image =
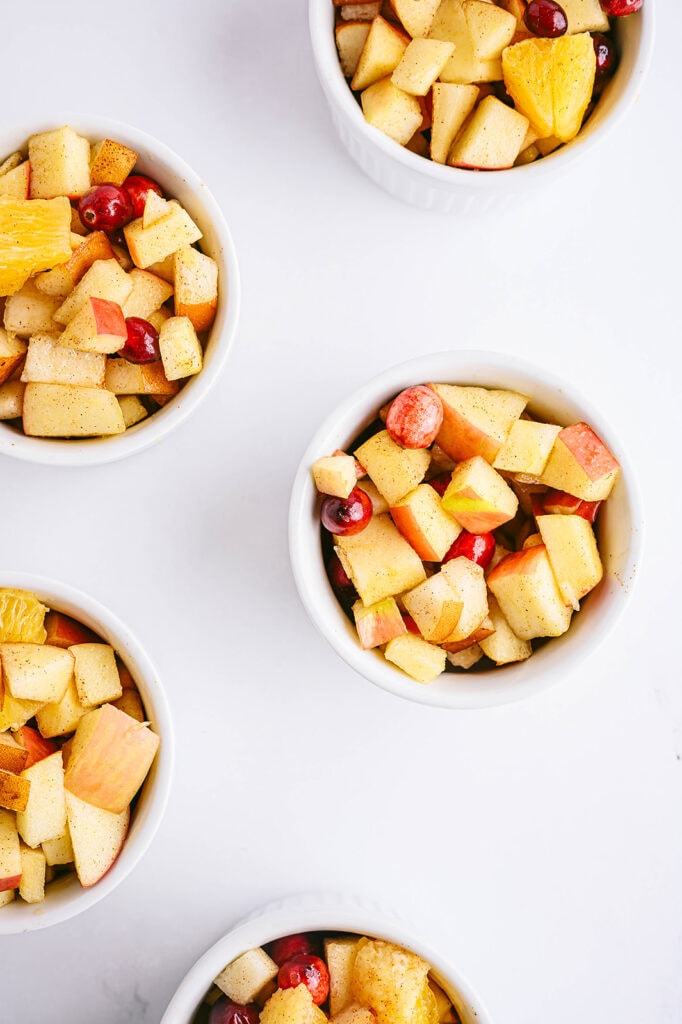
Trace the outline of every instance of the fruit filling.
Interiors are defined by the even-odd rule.
[[[361,648],[375,651],[419,683],[429,683],[446,671],[478,671],[525,660],[548,639],[566,633],[581,602],[602,580],[603,570],[595,526],[601,505],[609,496],[619,476],[619,462],[589,425],[549,423],[533,416],[527,396],[514,391],[436,383],[408,387],[379,411],[378,418],[348,448],[316,460],[311,471],[319,495],[322,549],[329,582],[343,610],[355,626]]]
[[[181,203],[165,195],[159,183],[135,171],[139,154],[111,138],[93,144],[67,126],[30,137],[25,152],[12,153],[0,166],[0,314],[0,418],[30,437],[81,438],[120,434],[147,418],[176,395],[186,382],[202,370],[205,344],[218,304],[218,267],[197,245],[203,235]]]
[[[323,1024],[328,1021],[332,1024],[460,1024],[461,1018],[455,1002],[433,975],[429,963],[418,955],[388,941],[351,934],[305,933],[282,938],[261,948],[248,950],[221,970],[193,1019],[193,1024]],[[283,944],[292,954],[288,960],[279,962]],[[309,952],[295,952],[304,948]]]
[[[50,883],[74,871],[83,888],[92,886],[110,870],[123,846],[140,789],[154,761],[160,740],[151,728],[136,683],[111,645],[83,624],[58,610],[50,610],[31,592],[0,587],[0,909],[18,899],[31,903],[43,902]]]
[[[539,160],[575,137],[592,112],[617,65],[615,37],[619,20],[640,10],[643,0],[396,0],[359,5],[333,0],[336,13],[335,38],[341,67],[368,123],[417,155],[445,165],[474,170],[499,170]]]

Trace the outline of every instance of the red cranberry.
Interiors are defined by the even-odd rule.
[[[332,552],[326,566],[328,576],[332,587],[338,599],[342,602],[353,602],[357,597],[357,592],[351,580],[348,576],[340,560],[334,551]],[[285,957],[280,961],[272,954],[270,954],[273,960],[280,964],[293,953]],[[313,949],[301,949],[294,952],[311,952]],[[284,939],[279,941],[284,942],[288,940]]]
[[[126,345],[119,351],[119,355],[130,362],[139,364],[152,362],[160,359],[159,340],[158,331],[147,321],[138,317],[130,317],[126,319],[127,335]]]
[[[312,954],[316,945],[307,933],[298,933],[275,940],[269,948],[269,954],[271,958],[278,966],[282,966],[286,961],[303,954]],[[339,566],[349,585],[354,587],[346,575],[337,557]]]
[[[436,438],[443,420],[443,410],[442,401],[436,393],[424,385],[417,385],[404,390],[394,399],[389,408],[386,419],[386,428],[393,441],[405,448],[412,449],[421,449],[429,447]]]
[[[324,527],[335,535],[345,536],[358,533],[368,525],[372,515],[372,503],[365,491],[355,487],[347,498],[343,498],[332,496],[325,498],[321,507],[321,520]]]
[[[554,38],[564,35],[568,27],[568,20],[564,9],[554,0],[530,0],[524,13],[524,22],[529,31],[538,37]]]
[[[258,1024],[259,1020],[259,1014],[257,1008],[252,1005],[242,1005],[234,1003],[228,1000],[224,995],[214,1005],[211,1010],[209,1017],[209,1024]]]
[[[281,989],[293,988],[303,983],[308,989],[315,1004],[319,1006],[326,1000],[329,992],[329,976],[327,967],[324,961],[315,955],[301,954],[285,962],[280,968],[278,976],[278,984]]]
[[[615,70],[617,63],[617,54],[613,39],[608,35],[601,33],[592,33],[593,44],[596,58],[596,66],[595,81],[599,85],[609,78]]]
[[[134,217],[138,218],[143,215],[147,194],[150,190],[155,192],[162,197],[163,194],[161,188],[156,182],[146,176],[138,175],[131,175],[123,183],[123,188],[127,193],[132,203]]]
[[[115,232],[133,219],[133,205],[127,191],[119,186],[111,184],[103,184],[92,189],[81,198],[78,203],[78,211],[81,221],[86,228],[93,230],[101,230],[108,233]]]
[[[452,478],[452,473],[444,472],[427,481],[436,491],[442,498]]]
[[[610,17],[622,17],[627,16],[640,10],[643,5],[643,0],[600,0],[601,6],[605,13]]]
[[[484,570],[490,565],[495,549],[495,539],[492,533],[473,534],[463,529],[443,559],[443,562],[447,562],[457,557],[463,556],[468,558]]]

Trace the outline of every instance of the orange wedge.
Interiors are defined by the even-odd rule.
[[[513,99],[517,110],[526,116],[541,139],[555,136],[562,142],[569,142],[579,131],[593,91],[596,62],[591,36],[588,32],[551,39],[543,38],[531,38],[507,47],[502,54],[503,75],[506,88]]]
[[[59,197],[47,200],[29,200],[0,196],[0,296],[10,295],[19,290],[30,276],[38,271],[47,270],[67,261],[71,255],[70,237],[71,207],[67,197]]]
[[[43,624],[45,615],[48,610],[32,593],[23,590],[7,588],[0,588],[0,642],[11,642],[44,643],[46,638],[46,632]]]

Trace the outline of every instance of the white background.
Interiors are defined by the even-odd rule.
[[[404,207],[363,178],[337,142],[311,65],[304,0],[40,2],[2,5],[3,119],[30,126],[62,108],[105,114],[147,129],[185,157],[208,182],[231,224],[244,277],[243,313],[236,346],[222,378],[198,413],[156,449],[101,469],[55,469],[1,459],[0,566],[62,578],[99,598],[128,623],[145,645],[167,688],[177,728],[177,771],[168,815],[143,862],[115,893],[81,917],[43,932],[0,939],[1,1020],[18,1024],[156,1022],[192,962],[241,915],[277,896],[308,889],[354,891],[393,907],[447,953],[483,996],[498,1024],[677,1024],[682,1018],[682,699],[679,686],[680,556],[680,177],[679,46],[682,18],[677,4],[660,4],[658,44],[649,81],[637,107],[602,148],[550,191],[509,213],[463,222]],[[313,431],[340,399],[390,363],[446,346],[491,348],[536,360],[581,387],[621,434],[637,469],[647,522],[645,558],[637,589],[621,624],[592,659],[543,698],[491,712],[459,713],[428,709],[377,690],[345,666],[313,629],[297,599],[287,559],[286,507],[295,467]]]

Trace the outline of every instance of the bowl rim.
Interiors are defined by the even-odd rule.
[[[90,888],[73,888],[73,897],[58,906],[50,906],[49,886],[44,903],[26,904],[18,898],[0,910],[0,936],[39,930],[69,920],[104,899],[130,874],[149,848],[161,823],[169,801],[174,771],[175,743],[171,714],[167,696],[151,659],[136,637],[117,615],[90,594],[60,580],[39,574],[0,568],[0,587],[11,587],[32,592],[47,605],[74,616],[81,612],[81,621],[97,629],[106,642],[111,642],[135,678],[147,710],[162,741],[148,782],[150,791],[143,795],[143,806],[136,808],[128,835],[117,859],[107,873]]]
[[[539,364],[497,352],[471,349],[424,354],[389,367],[349,394],[318,427],[304,453],[294,477],[289,506],[288,531],[290,563],[301,602],[316,629],[349,666],[369,681],[392,694],[424,705],[461,711],[490,708],[530,698],[554,686],[602,643],[624,612],[633,591],[642,556],[644,527],[640,489],[628,455],[616,432],[591,401],[572,383]],[[445,692],[428,685],[421,685],[368,651],[363,651],[350,633],[348,620],[329,586],[318,574],[318,556],[310,560],[311,544],[316,544],[319,553],[319,521],[310,515],[315,495],[310,469],[315,460],[346,443],[339,434],[339,425],[353,420],[361,431],[366,408],[376,412],[390,397],[411,384],[437,379],[473,386],[504,387],[499,377],[512,377],[507,387],[523,390],[521,383],[534,381],[574,405],[614,453],[620,463],[632,528],[628,548],[629,575],[626,581],[618,579],[619,589],[601,614],[601,631],[569,659],[557,656],[550,643],[526,661],[476,674],[476,685],[468,692],[461,692],[454,686]],[[530,393],[530,401],[545,404],[543,399]],[[324,606],[320,606],[318,588],[324,591]],[[570,630],[559,640],[570,639]],[[511,683],[512,672],[519,678]]]
[[[433,975],[449,989],[454,989],[467,1005],[470,1020],[482,1024],[493,1024],[490,1014],[477,992],[448,959],[423,938],[420,930],[405,922],[394,912],[374,902],[351,895],[338,893],[305,893],[288,897],[259,908],[237,922],[190,967],[172,997],[161,1019],[161,1024],[189,1024],[214,979],[227,964],[247,950],[261,946],[280,937],[302,931],[338,931],[369,936],[393,942],[421,955],[431,965]]]
[[[557,172],[557,160],[564,169],[592,148],[609,131],[616,126],[637,100],[652,60],[655,30],[654,4],[650,1],[637,12],[641,21],[634,72],[623,88],[617,103],[606,119],[588,132],[581,132],[568,144],[540,160],[488,173],[446,166],[421,157],[395,142],[367,122],[341,70],[334,38],[334,5],[332,0],[308,0],[308,21],[314,63],[320,84],[331,107],[341,114],[356,134],[368,145],[381,151],[384,156],[394,161],[407,171],[449,190],[464,186],[476,192],[485,194],[499,190],[500,186],[526,189],[537,186],[547,175]]]
[[[241,305],[241,279],[235,245],[223,212],[205,182],[191,166],[169,146],[144,130],[120,120],[76,111],[58,111],[46,118],[27,118],[32,122],[27,129],[26,121],[5,124],[0,131],[0,149],[5,139],[23,147],[32,134],[68,125],[91,139],[96,136],[120,138],[135,149],[152,152],[170,172],[183,180],[206,212],[206,218],[215,232],[220,257],[224,263],[229,296],[219,303],[217,316],[209,332],[211,355],[202,371],[189,381],[168,404],[122,434],[101,438],[62,439],[30,437],[0,422],[0,453],[32,463],[63,466],[89,466],[109,463],[139,453],[164,438],[193,412],[216,383],[232,350],[236,337]]]

